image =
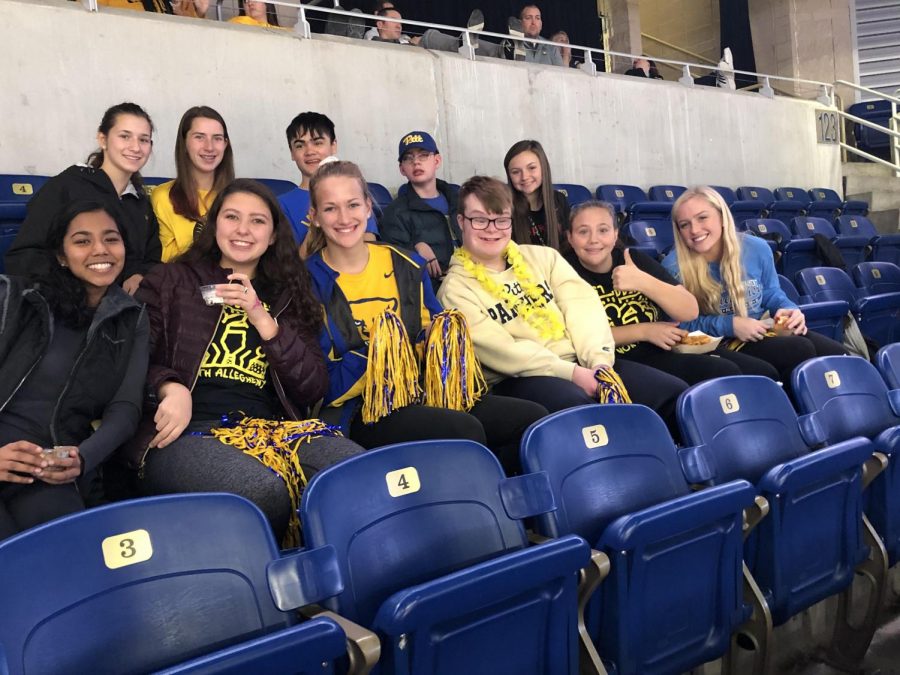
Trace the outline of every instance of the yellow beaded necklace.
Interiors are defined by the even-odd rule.
[[[473,276],[487,293],[501,300],[510,312],[517,312],[525,322],[537,331],[544,340],[559,340],[565,335],[565,328],[560,313],[548,304],[540,287],[534,280],[531,270],[516,244],[510,240],[503,253],[523,291],[523,296],[516,296],[492,278],[484,265],[475,261],[464,247],[456,249],[454,256],[468,273]]]

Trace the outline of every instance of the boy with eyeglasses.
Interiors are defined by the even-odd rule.
[[[303,243],[311,225],[308,214],[310,206],[309,189],[309,182],[323,160],[337,154],[337,143],[334,123],[326,115],[315,112],[305,112],[296,116],[286,129],[287,140],[291,155],[301,174],[301,181],[298,187],[279,196],[278,200],[291,225],[297,243],[300,248],[301,255],[305,257],[305,250]],[[370,241],[375,241],[378,233],[378,228],[373,214],[367,222],[365,238]]]
[[[425,259],[435,292],[439,286],[441,279],[449,267],[450,257],[459,245],[461,236],[456,217],[458,189],[435,176],[443,161],[433,137],[424,131],[412,131],[402,137],[399,144],[398,157],[400,173],[409,181],[400,190],[397,197],[385,210],[380,226],[382,240],[417,251]]]

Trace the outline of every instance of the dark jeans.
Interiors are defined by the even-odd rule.
[[[0,483],[0,540],[54,519],[82,510],[85,507],[74,483],[62,485],[51,485],[36,479],[32,484]]]

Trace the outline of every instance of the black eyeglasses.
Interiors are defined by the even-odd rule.
[[[495,228],[499,230],[505,230],[510,228],[512,224],[512,217],[508,216],[502,216],[494,218],[480,217],[471,217],[463,215],[463,218],[469,220],[474,230],[485,230],[490,224],[494,224]]]

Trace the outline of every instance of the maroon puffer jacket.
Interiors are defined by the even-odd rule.
[[[228,283],[226,270],[211,262],[189,264],[177,263],[159,264],[145,276],[136,295],[137,300],[146,304],[150,325],[150,362],[147,379],[147,389],[153,396],[163,382],[174,381],[192,389],[202,360],[215,331],[221,314],[220,306],[207,306],[198,291],[201,285]],[[323,397],[328,385],[326,365],[315,335],[308,335],[287,316],[279,316],[292,300],[286,290],[273,306],[272,315],[280,323],[276,337],[262,343],[278,397],[287,414],[294,419],[303,419],[305,409]],[[145,406],[144,416],[134,439],[119,454],[118,458],[132,468],[138,468],[155,433],[154,407]]]

